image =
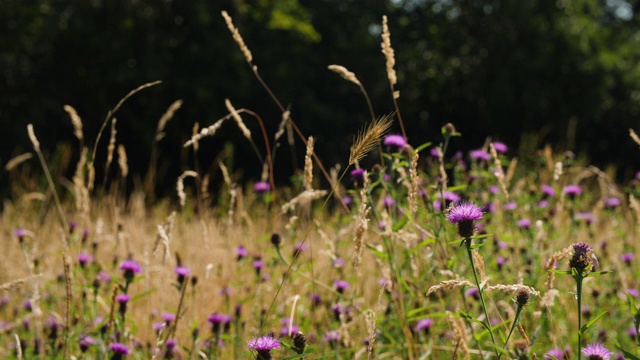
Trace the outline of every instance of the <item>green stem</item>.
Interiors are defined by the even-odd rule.
[[[577,290],[576,292],[578,312],[578,352],[577,350],[578,356],[578,360],[581,360],[581,356],[582,332],[582,317],[581,302],[582,282],[582,278],[581,274],[578,274],[575,279],[576,279]]]
[[[516,310],[516,314],[510,330],[508,335],[505,341],[505,343],[503,347],[503,349],[506,349],[508,342],[519,320],[520,315],[522,310],[522,306],[520,305],[518,305]]]
[[[485,323],[489,332],[494,348],[495,353],[499,360],[501,358],[501,354],[499,353],[491,327],[489,318],[483,294],[483,290],[481,289],[479,280],[477,274],[473,257],[471,246],[472,241],[470,237],[465,238],[466,248],[473,272],[475,282],[477,286],[481,302],[485,317]]]

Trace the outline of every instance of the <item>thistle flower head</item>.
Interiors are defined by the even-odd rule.
[[[271,359],[270,350],[280,350],[280,341],[270,336],[265,336],[263,337],[254,338],[248,341],[248,348],[257,352],[258,354],[258,359],[262,359],[267,360]]]
[[[552,359],[551,356],[555,358],[559,360],[565,359],[564,358],[564,351],[560,348],[553,348],[551,349],[545,353],[544,359],[546,360],[550,360]],[[550,356],[546,356],[549,355],[551,355]]]
[[[481,219],[483,215],[481,208],[473,204],[466,202],[461,202],[452,207],[447,214],[447,218],[450,223],[458,225],[458,231],[459,235],[466,238],[473,236],[475,230],[474,225],[474,221]]]
[[[415,326],[415,331],[419,332],[423,331],[428,333],[430,329],[433,324],[433,320],[429,318],[425,318],[418,321]]]
[[[502,154],[506,153],[508,149],[507,145],[502,142],[495,141],[492,143],[497,153]]]
[[[571,184],[564,187],[563,192],[566,195],[571,196],[573,197],[581,194],[582,192],[582,190],[580,186],[575,184]]]
[[[592,263],[589,254],[593,249],[587,244],[582,242],[580,243],[576,243],[572,245],[574,252],[572,257],[569,262],[570,267],[575,269],[581,274],[590,267]]]
[[[542,185],[540,189],[543,195],[543,197],[551,197],[555,196],[555,191],[553,187],[545,184],[543,185]]]
[[[119,267],[120,270],[124,271],[124,277],[127,281],[131,281],[135,275],[136,274],[141,272],[141,268],[139,264],[136,262],[132,260],[125,260]]]
[[[383,143],[386,146],[395,147],[399,149],[402,149],[407,146],[407,142],[405,138],[404,137],[400,135],[390,134],[385,137]]]
[[[607,360],[611,357],[612,353],[601,344],[599,343],[594,343],[587,346],[582,350],[582,354],[590,360]]]
[[[603,199],[603,204],[604,202],[605,207],[610,208],[614,208],[620,205],[621,204],[621,200],[619,198],[615,197],[607,197]]]
[[[123,355],[127,355],[130,353],[129,349],[126,345],[119,343],[115,342],[110,345],[110,349],[114,354],[122,356]]]
[[[491,160],[491,155],[486,151],[482,149],[478,149],[470,152],[470,157],[475,160],[483,161],[487,161]]]
[[[258,193],[262,193],[270,191],[271,187],[268,181],[259,181],[254,184],[254,191]]]

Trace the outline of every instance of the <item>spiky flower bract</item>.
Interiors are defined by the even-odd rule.
[[[280,341],[270,336],[262,336],[248,341],[248,348],[257,352],[259,356],[256,358],[263,360],[267,360],[271,359],[270,351],[280,349]]]

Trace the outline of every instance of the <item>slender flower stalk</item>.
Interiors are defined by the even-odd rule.
[[[529,302],[530,296],[528,292],[524,290],[520,290],[517,294],[515,300],[517,306],[516,313],[509,332],[504,344],[503,349],[506,349],[507,345],[512,334],[518,323],[523,307]]]
[[[457,225],[458,234],[463,237],[462,243],[464,244],[467,252],[480,298],[485,317],[485,324],[491,338],[496,356],[500,359],[501,355],[498,350],[493,332],[489,323],[489,318],[487,309],[483,294],[484,292],[480,284],[473,256],[472,238],[476,231],[474,222],[481,219],[483,215],[482,210],[476,205],[466,202],[460,202],[448,211],[447,217],[449,222]]]

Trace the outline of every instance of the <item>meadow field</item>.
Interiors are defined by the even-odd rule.
[[[15,359],[427,359],[638,359],[640,314],[635,301],[640,294],[636,240],[640,218],[640,176],[619,182],[611,169],[600,169],[567,152],[556,152],[552,143],[532,154],[533,162],[519,163],[516,150],[489,138],[469,153],[453,147],[450,140],[465,135],[450,122],[424,143],[412,143],[411,129],[405,129],[399,107],[391,37],[384,17],[381,45],[395,111],[378,117],[370,107],[371,121],[357,134],[342,164],[325,164],[315,151],[313,134],[303,134],[262,77],[232,19],[223,12],[228,28],[254,74],[283,113],[278,133],[266,133],[260,115],[246,109],[237,109],[225,98],[228,114],[195,131],[184,147],[196,155],[201,142],[214,141],[220,126],[236,126],[251,147],[264,167],[259,182],[241,178],[242,164],[230,165],[233,159],[212,157],[209,164],[184,164],[189,169],[173,182],[177,191],[171,197],[150,200],[149,184],[161,181],[154,176],[159,158],[153,156],[148,176],[129,189],[126,149],[117,139],[117,111],[131,96],[144,96],[146,89],[160,82],[145,84],[127,94],[107,115],[98,139],[85,139],[81,119],[71,104],[65,107],[79,145],[41,150],[38,128],[26,127],[34,149],[7,162],[4,171],[11,184],[0,219],[4,244],[0,264],[0,357]],[[276,182],[273,170],[276,150],[295,140],[306,144],[299,169],[287,184]],[[355,74],[336,64],[328,68],[352,83],[368,101],[367,93]],[[175,102],[158,122],[156,140],[161,143],[166,126],[182,103]],[[75,175],[64,178],[57,169],[68,165],[74,159]],[[107,163],[93,163],[97,152],[107,152]],[[104,168],[105,178],[96,177],[96,168]],[[629,141],[640,141],[631,129]]]

